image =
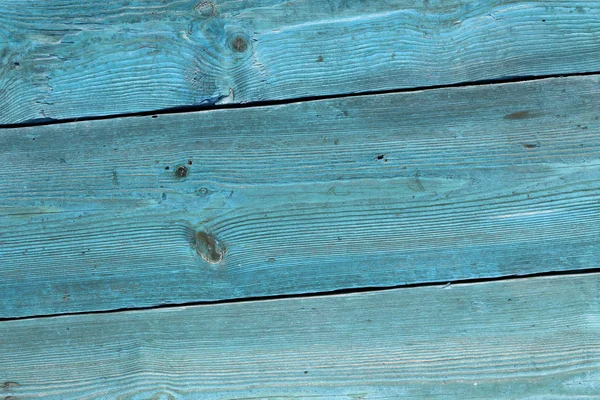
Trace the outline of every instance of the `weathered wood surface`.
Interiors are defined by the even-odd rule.
[[[464,399],[591,399],[600,397],[600,275],[590,274],[583,276],[540,278],[452,286],[448,288],[426,287],[359,294],[129,312],[45,318],[0,323],[0,394],[9,398],[88,399],[349,399],[447,398]]]
[[[195,1],[149,0],[86,2],[67,0],[2,0],[0,8],[0,125],[40,119],[106,115],[199,104],[254,101],[447,84],[468,81],[530,75],[575,73],[600,70],[600,1],[430,0],[395,0],[366,2],[361,0],[305,0]]]
[[[0,187],[0,317],[8,317],[110,309],[366,287],[596,268],[600,262],[600,77],[574,77],[524,83],[435,90],[401,94],[347,98],[270,107],[94,121],[0,130],[0,164],[6,167]]]

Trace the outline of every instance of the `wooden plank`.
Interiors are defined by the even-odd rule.
[[[114,0],[99,3],[68,0],[4,0],[0,5],[0,104],[0,125],[49,118],[67,118],[126,113],[189,105],[256,101],[435,85],[515,76],[575,73],[600,70],[600,1],[547,0],[520,1],[510,0],[389,0],[384,2],[303,0],[295,1],[269,0],[230,1]]]
[[[109,309],[365,287],[500,276],[597,267],[599,260],[600,147],[597,76],[523,83],[351,98],[263,108],[107,120],[0,131],[0,165],[11,166],[0,188],[0,293],[0,317],[9,317]]]
[[[0,164],[8,167],[0,188],[0,293],[0,316],[5,317],[135,307],[376,286],[384,286],[593,268],[600,264],[600,140],[600,77],[577,77],[523,83],[339,99],[280,106],[72,123],[0,131]]]
[[[0,323],[0,378],[4,383],[0,393],[10,398],[87,399],[95,398],[118,399],[395,399],[399,398],[424,399],[446,398],[475,399],[590,399],[600,397],[600,275],[592,274],[577,276],[542,278],[452,286],[443,290],[439,286],[324,297],[88,315],[45,318]]]

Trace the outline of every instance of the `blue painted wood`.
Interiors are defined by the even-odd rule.
[[[394,0],[365,2],[361,0],[308,0],[292,1],[274,0],[228,1],[115,0],[99,2],[85,2],[70,0],[2,0],[0,8],[0,125],[41,119],[107,115],[189,105],[256,101],[435,85],[516,76],[575,73],[600,70],[600,3],[596,1],[432,0]]]
[[[600,146],[599,77],[556,78],[525,83],[433,90],[401,94],[346,98],[270,107],[116,119],[0,130],[0,164],[6,168],[0,188],[0,317],[8,317],[99,310],[368,287],[596,268],[600,261]]]
[[[590,399],[600,397],[600,275],[592,275],[540,278],[476,284],[416,288],[348,295],[142,311],[34,319],[0,323],[0,394],[8,398],[83,399],[289,399],[480,399]]]

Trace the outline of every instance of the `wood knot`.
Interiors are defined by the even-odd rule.
[[[195,244],[196,252],[206,261],[212,264],[216,264],[222,261],[225,254],[226,250],[218,241],[213,234],[201,231],[195,234]]]
[[[196,190],[196,194],[203,197],[208,195],[209,193],[209,189],[205,187],[201,187],[197,189]]]
[[[189,174],[189,169],[187,166],[183,165],[177,167],[174,173],[176,177],[181,179],[186,178]]]
[[[231,48],[235,51],[240,53],[246,51],[248,47],[248,44],[247,39],[240,35],[235,35],[231,41]]]
[[[195,6],[195,10],[200,14],[206,17],[212,16],[216,16],[217,14],[217,10],[215,4],[210,1],[201,1]]]

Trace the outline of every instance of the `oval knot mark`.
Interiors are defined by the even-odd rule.
[[[212,234],[206,232],[200,231],[195,234],[195,244],[196,252],[206,261],[212,264],[216,264],[222,261],[225,254],[226,250]]]

